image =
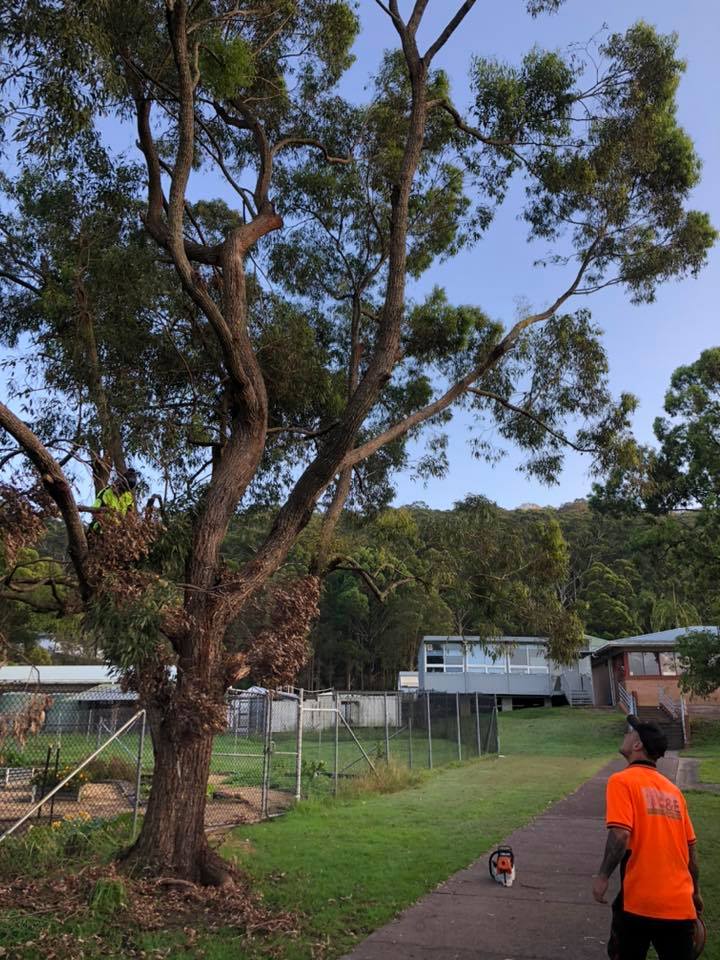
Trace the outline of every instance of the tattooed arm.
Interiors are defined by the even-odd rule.
[[[599,903],[607,903],[605,896],[607,891],[609,878],[622,860],[626,852],[631,831],[618,827],[609,827],[604,857],[597,876],[593,884],[593,896]]]
[[[688,868],[693,881],[693,901],[698,914],[703,912],[704,906],[699,887],[699,866],[695,843],[689,844],[689,855]]]

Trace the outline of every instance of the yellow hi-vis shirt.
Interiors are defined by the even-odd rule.
[[[100,491],[92,506],[95,508],[103,508],[108,511],[116,513],[121,517],[125,516],[129,510],[134,509],[135,503],[132,492],[128,490],[123,492],[119,495],[109,486]],[[99,529],[101,522],[96,518],[91,525],[93,529]]]

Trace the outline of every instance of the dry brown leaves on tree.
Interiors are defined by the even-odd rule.
[[[35,544],[45,534],[47,517],[57,516],[57,509],[41,488],[35,488],[23,493],[9,484],[2,483],[0,487],[0,539],[3,543],[5,564],[9,567],[14,564],[20,550]]]
[[[274,689],[293,683],[309,656],[308,635],[312,625],[319,615],[319,605],[321,582],[317,576],[306,576],[286,586],[278,587],[274,593],[270,626],[260,631],[253,639],[246,654],[246,662],[254,683]]]
[[[111,510],[101,516],[101,525],[99,531],[92,531],[88,537],[88,576],[93,582],[106,584],[111,579],[114,584],[113,592],[122,591],[124,581],[130,596],[140,585],[138,577],[132,578],[128,574],[141,572],[133,569],[148,556],[153,544],[163,529],[158,517],[152,510],[142,514],[131,512],[122,517],[114,515]]]
[[[37,693],[33,693],[27,697],[18,710],[6,713],[0,715],[0,755],[2,755],[4,741],[12,737],[22,748],[29,736],[33,736],[40,732],[45,724],[46,714],[53,701],[51,696]]]
[[[86,956],[117,956],[118,939],[122,941],[122,956],[151,958],[173,955],[162,951],[142,950],[134,933],[168,930],[184,934],[185,943],[191,947],[202,933],[220,930],[232,930],[249,937],[280,933],[290,937],[297,932],[298,918],[289,913],[270,911],[238,872],[233,873],[233,885],[223,889],[200,886],[167,878],[152,880],[135,879],[120,875],[112,865],[90,867],[67,877],[20,877],[0,884],[0,895],[4,910],[43,915],[71,929],[73,924],[93,916],[92,900],[99,881],[122,884],[124,905],[116,906],[107,918],[102,935],[47,932],[39,934],[32,943],[22,945],[26,950],[31,946],[47,960],[79,960]],[[9,951],[4,955],[8,959],[26,955],[19,951],[15,954]]]

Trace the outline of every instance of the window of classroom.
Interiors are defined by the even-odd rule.
[[[629,670],[631,676],[661,676],[659,654],[655,652],[632,652],[628,654]]]
[[[467,654],[467,668],[468,672],[482,673],[506,673],[504,652],[500,652],[487,650],[480,645],[473,645],[468,647]]]
[[[429,643],[425,645],[425,654],[426,670],[428,673],[435,672],[444,672],[444,658],[443,645]]]
[[[445,645],[445,655],[444,659],[445,667],[445,672],[450,673],[456,673],[463,672],[464,666],[464,652],[462,643],[450,643]]]
[[[661,653],[659,654],[661,672],[663,676],[674,676],[680,673],[676,659],[675,653]]]
[[[545,649],[545,647],[529,647],[529,665],[531,673],[548,673],[548,667]]]
[[[464,660],[462,643],[427,643],[425,647],[425,660],[426,672],[431,673],[441,672],[452,673],[463,672],[463,666]]]

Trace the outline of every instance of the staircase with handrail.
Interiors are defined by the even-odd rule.
[[[561,689],[568,703],[572,707],[592,707],[594,702],[591,688],[587,689],[584,685],[584,680],[582,676],[580,678],[580,686],[572,685],[570,678],[565,674],[561,674]]]
[[[635,695],[632,691],[628,691],[622,682],[618,682],[616,686],[617,692],[617,705],[627,714],[637,715],[637,703]]]

